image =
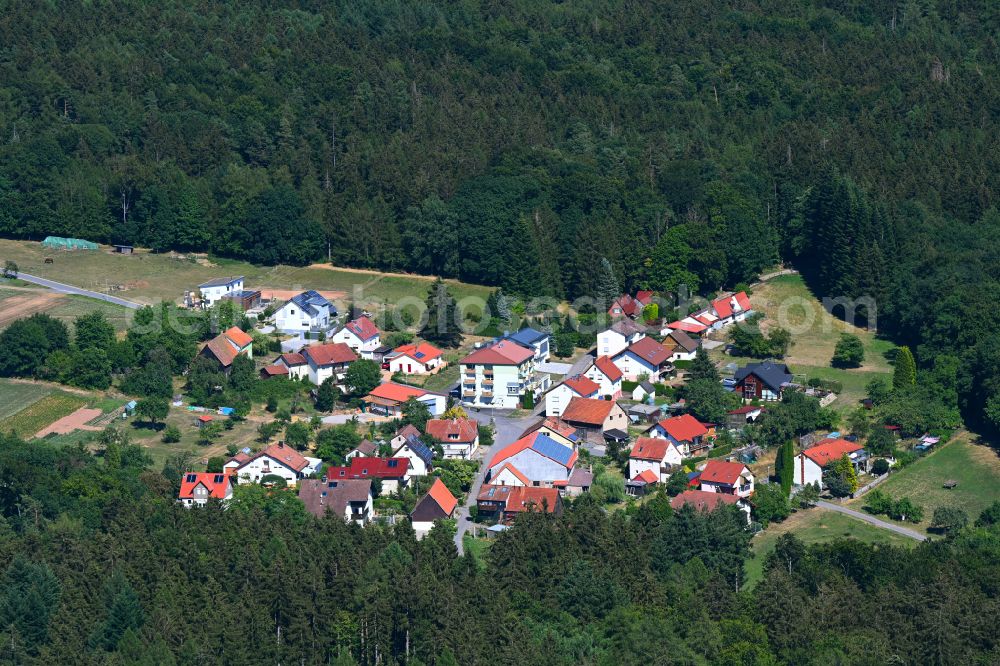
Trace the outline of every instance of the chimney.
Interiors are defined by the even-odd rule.
[[[284,441],[279,441],[277,445],[278,445],[278,448],[284,448]]]
[[[328,476],[324,475],[321,477],[321,481],[324,485],[327,481],[327,477]]]

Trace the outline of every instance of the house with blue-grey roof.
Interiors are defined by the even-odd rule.
[[[549,361],[550,349],[550,334],[530,327],[526,327],[513,334],[505,334],[504,338],[512,341],[521,346],[533,351],[536,364]]]
[[[312,332],[327,331],[332,327],[338,314],[336,307],[326,298],[314,290],[308,290],[294,296],[275,312],[274,316],[276,328],[280,331],[287,333]]]
[[[434,456],[434,452],[422,441],[416,428],[407,425],[391,440],[394,458],[406,458],[411,462],[408,476],[426,476],[431,470]]]
[[[737,370],[734,376],[735,390],[744,400],[781,401],[784,388],[793,382],[793,376],[787,365],[768,360],[760,363],[752,363]]]
[[[488,482],[497,485],[519,485],[567,488],[578,458],[576,447],[566,446],[541,431],[535,431],[511,444],[496,454],[490,462]]]

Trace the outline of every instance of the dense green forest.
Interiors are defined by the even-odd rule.
[[[494,543],[488,558],[458,557],[448,528],[438,528],[418,543],[406,524],[391,528],[349,526],[336,518],[314,519],[294,496],[242,485],[229,508],[184,509],[172,502],[181,472],[169,463],[162,471],[150,469],[140,448],[111,438],[99,454],[0,437],[0,664],[258,664],[473,665],[504,663],[558,665],[639,663],[757,665],[777,664],[994,663],[1000,655],[994,621],[1000,611],[996,582],[1000,577],[1000,504],[951,538],[906,550],[845,540],[807,548],[793,537],[783,537],[765,565],[765,579],[748,591],[743,573],[749,538],[740,513],[730,506],[710,514],[671,510],[663,496],[629,512],[608,514],[589,498],[577,500],[563,516],[527,515]]]

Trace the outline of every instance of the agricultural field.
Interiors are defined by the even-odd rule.
[[[755,585],[763,576],[764,560],[773,551],[778,538],[783,534],[792,533],[806,544],[825,543],[841,538],[853,538],[867,543],[906,547],[913,547],[918,543],[914,540],[872,525],[844,514],[816,508],[800,510],[781,523],[773,523],[765,530],[754,537],[751,546],[754,556],[746,564],[748,585]]]
[[[78,409],[87,405],[89,401],[83,396],[58,390],[53,390],[22,409],[0,421],[0,431],[13,431],[28,439],[32,438],[37,433],[57,420],[69,415]]]
[[[211,278],[232,275],[244,275],[247,288],[308,289],[338,292],[358,304],[397,303],[404,298],[424,299],[433,277],[342,268],[321,264],[305,267],[279,266],[256,266],[245,262],[197,255],[155,254],[141,250],[132,255],[116,255],[106,247],[96,251],[46,251],[39,242],[0,240],[0,259],[15,261],[22,272],[97,291],[107,291],[123,298],[149,304],[164,300],[179,301],[184,292]],[[457,299],[473,296],[486,300],[491,288],[448,280],[448,284]],[[54,259],[50,265],[43,262],[47,257]]]
[[[976,439],[973,434],[962,432],[956,438],[901,470],[892,474],[879,488],[894,498],[908,497],[923,508],[924,518],[919,524],[900,523],[912,528],[926,532],[930,524],[934,509],[944,506],[962,508],[973,521],[982,510],[995,501],[1000,500],[1000,458],[996,449]],[[853,509],[862,510],[866,500],[862,497],[849,502]],[[958,481],[958,485],[950,490],[943,487],[944,483],[951,480]],[[879,516],[883,520],[890,521],[886,516]]]
[[[793,343],[785,360],[798,380],[804,382],[814,378],[837,381],[843,385],[843,391],[831,407],[843,410],[853,408],[865,394],[865,385],[874,378],[887,375],[892,371],[886,355],[895,346],[890,342],[880,338],[872,331],[847,324],[826,311],[819,300],[812,294],[799,275],[781,275],[755,287],[750,297],[755,311],[765,313],[760,327],[765,331],[774,326],[780,325],[792,332]],[[836,343],[844,332],[859,336],[865,349],[865,359],[862,367],[854,369],[832,368],[831,361]],[[714,358],[723,363],[737,362],[741,366],[756,360],[726,355],[721,347],[713,352]]]
[[[55,391],[51,386],[45,384],[5,380],[0,380],[0,423]]]

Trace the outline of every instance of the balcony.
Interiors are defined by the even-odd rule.
[[[482,390],[481,394],[483,398],[492,398],[493,394],[492,390],[488,390],[484,389],[485,390]]]
[[[477,395],[476,394],[475,390],[463,390],[462,394],[464,398],[473,398]]]

